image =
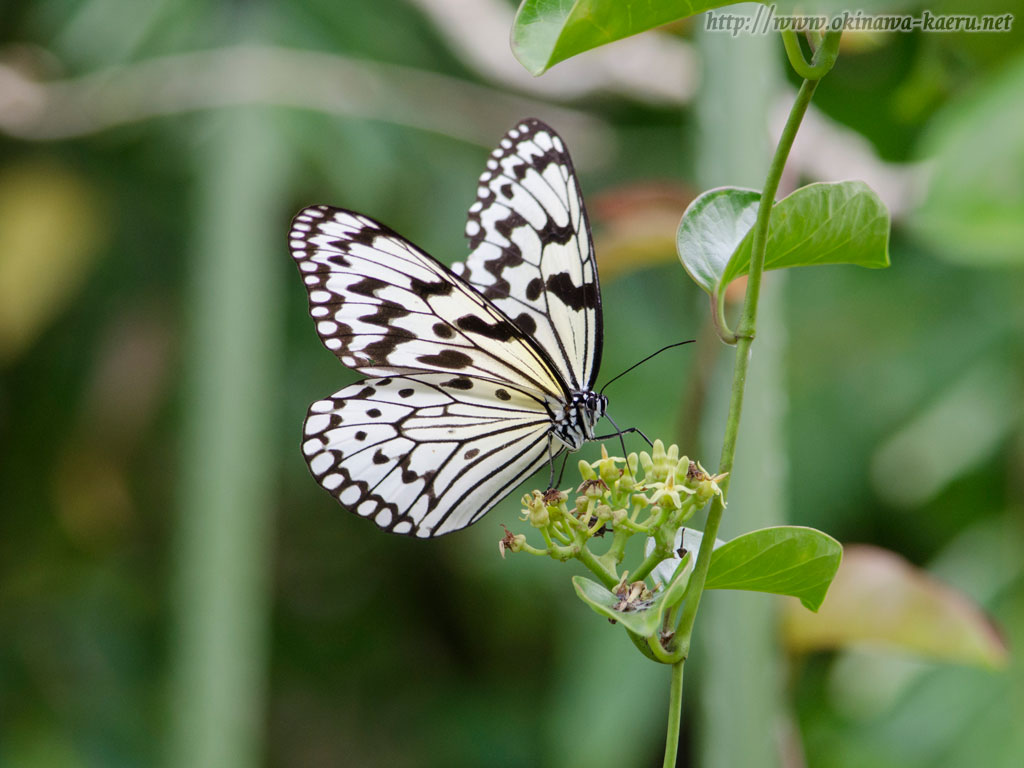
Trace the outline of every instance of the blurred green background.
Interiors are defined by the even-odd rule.
[[[449,264],[467,253],[461,229],[488,151],[518,118],[533,114],[560,130],[573,153],[596,234],[606,316],[603,381],[661,345],[696,336],[700,344],[664,355],[610,388],[611,414],[715,467],[732,353],[709,334],[704,294],[687,280],[673,252],[674,226],[697,190],[730,183],[756,187],[793,91],[779,40],[703,33],[701,17],[585,54],[534,81],[514,62],[507,44],[513,6],[503,0],[239,1],[6,0],[0,16],[0,766],[37,768],[92,766],[615,766],[660,764],[669,672],[641,658],[623,635],[574,599],[567,565],[497,554],[502,522],[519,531],[516,493],[473,528],[430,543],[389,536],[341,509],[309,477],[298,446],[306,405],[358,378],[318,344],[284,239],[290,216],[303,205],[325,202],[362,211],[387,223]],[[727,740],[760,750],[759,766],[1020,766],[1024,760],[1024,667],[1012,652],[1024,637],[1024,431],[1021,423],[1024,305],[1024,48],[1020,28],[1008,34],[849,34],[793,150],[784,192],[805,181],[863,178],[883,197],[895,216],[889,271],[833,267],[770,275],[736,470],[737,488],[722,534],[732,537],[759,515],[822,528],[844,542],[882,546],[934,576],[946,608],[982,633],[981,607],[1012,651],[1000,668],[996,640],[976,655],[942,647],[946,632],[904,612],[913,641],[813,643],[778,616],[793,607],[763,595],[738,605],[740,635],[748,605],[755,605],[769,664],[714,640],[725,625],[715,609],[748,595],[709,593],[688,675],[682,752],[686,765],[744,765],[720,750]],[[903,12],[1022,13],[1019,3],[902,5]]]

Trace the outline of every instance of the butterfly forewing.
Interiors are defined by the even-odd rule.
[[[470,525],[549,458],[549,419],[531,392],[482,380],[444,374],[418,375],[365,380],[311,405],[304,428],[303,452],[316,479],[345,506],[390,531],[426,537],[443,534]]]
[[[415,372],[443,371],[503,381],[510,381],[559,397],[564,389],[549,365],[515,325],[462,279],[386,226],[360,214],[323,205],[304,209],[292,221],[291,248],[308,290],[310,311],[322,341],[346,365],[368,375],[385,375]]]
[[[508,316],[549,354],[563,379],[575,390],[591,389],[599,367],[603,333],[599,285],[588,220],[572,164],[561,138],[551,129],[536,119],[527,119],[508,133],[491,156],[479,182],[477,199],[470,208],[466,229],[472,252],[465,262],[452,267]]]

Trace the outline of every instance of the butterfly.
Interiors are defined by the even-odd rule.
[[[294,217],[289,235],[291,252],[308,292],[309,309],[322,343],[347,366],[370,377],[310,405],[304,425],[303,454],[315,479],[344,506],[390,532],[426,537],[443,535],[474,523],[527,477],[562,453],[595,438],[594,425],[606,413],[607,397],[593,390],[601,359],[603,339],[601,299],[591,234],[579,186],[567,148],[555,131],[537,119],[525,119],[507,133],[487,160],[465,228],[471,251],[466,261],[448,268],[385,225],[359,213],[323,205],[305,208]]]

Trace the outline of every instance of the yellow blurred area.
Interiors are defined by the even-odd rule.
[[[0,175],[0,364],[10,362],[32,343],[51,320],[57,316],[74,296],[94,263],[105,238],[102,218],[95,191],[83,178],[51,159],[27,161],[4,169]]]

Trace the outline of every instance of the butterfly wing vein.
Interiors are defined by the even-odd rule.
[[[472,389],[452,389],[449,374],[420,374],[411,376],[370,379],[352,385],[312,405],[306,418],[303,451],[315,478],[345,506],[389,531],[427,536],[439,535],[470,525],[548,459],[552,444],[548,435],[551,419],[538,407],[531,392],[477,380]]]

